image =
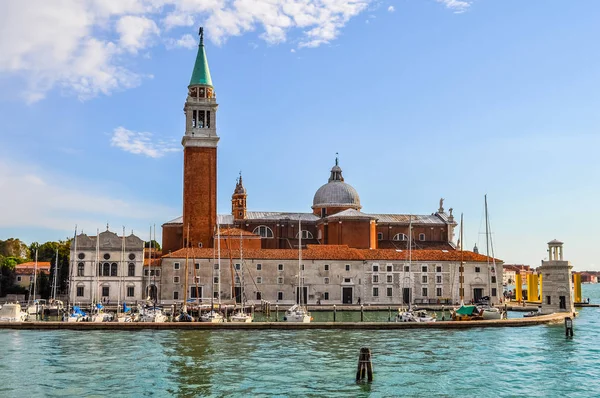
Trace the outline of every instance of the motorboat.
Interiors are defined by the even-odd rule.
[[[479,320],[483,320],[483,310],[474,305],[463,305],[459,308],[451,311],[451,316],[453,321],[466,321]]]
[[[43,314],[43,312],[46,306],[46,300],[44,299],[35,299],[32,304],[27,307],[27,313],[30,315],[39,315]]]
[[[93,315],[92,316],[91,321],[95,323],[108,322],[110,322],[114,320],[114,318],[113,314],[107,313],[104,312],[104,307],[102,304],[98,303],[99,304],[96,304],[97,313]]]
[[[57,316],[61,314],[64,310],[64,304],[61,300],[51,299],[48,304],[48,305],[45,306],[44,311],[43,310],[44,315],[55,316]]]
[[[18,303],[10,303],[8,304],[4,304],[0,309],[0,322],[22,322],[28,320],[28,314],[22,310],[22,306]]]
[[[290,322],[305,323],[311,323],[312,319],[310,312],[307,311],[306,307],[295,304],[287,310],[284,317],[284,321]]]
[[[541,306],[539,306],[536,311],[531,311],[527,313],[524,314],[523,317],[533,317],[542,315]]]
[[[505,315],[504,311],[497,307],[491,307],[490,306],[482,308],[483,313],[482,314],[484,320],[500,319],[504,319]]]
[[[178,316],[176,316],[174,320],[177,322],[194,322],[194,318],[186,311],[183,311],[185,312],[181,312]]]
[[[402,312],[400,308],[398,314],[396,318],[396,322],[436,322],[436,317],[428,314],[426,310],[412,310],[410,309]]]
[[[163,312],[162,307],[158,306],[148,306],[144,307],[140,307],[140,312],[139,310],[140,315],[139,320],[141,322],[152,322],[163,323],[168,322],[168,318]]]
[[[73,306],[72,312],[68,315],[67,322],[86,322],[90,320],[90,318],[88,314],[82,311],[80,307],[78,306]]]
[[[244,312],[240,310],[240,311],[235,312],[230,318],[231,323],[232,322],[241,323],[251,323],[253,320],[252,315]]]
[[[200,316],[200,321],[202,322],[221,323],[225,322],[225,318],[218,312],[212,310],[208,312],[207,312]]]

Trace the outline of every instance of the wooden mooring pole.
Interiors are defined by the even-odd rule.
[[[362,304],[361,303],[360,312],[360,321],[363,322],[364,318],[364,308]]]
[[[336,306],[334,303],[333,308],[333,322],[336,322]]]
[[[371,360],[371,352],[369,348],[363,347],[360,351],[357,370],[356,377],[356,381],[362,381],[366,377],[368,382],[373,382],[373,368]]]
[[[279,307],[277,303],[276,305],[276,320],[278,323],[279,319]]]
[[[568,317],[566,317],[564,321],[565,321],[565,333],[567,338],[572,337],[573,337],[573,323],[572,318]]]

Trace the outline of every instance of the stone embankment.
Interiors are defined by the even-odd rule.
[[[277,330],[322,329],[347,330],[385,330],[408,329],[457,329],[499,327],[521,327],[552,323],[563,322],[565,317],[573,315],[568,313],[558,313],[528,318],[516,318],[503,320],[457,321],[442,321],[427,323],[421,323],[411,322],[407,323],[387,322],[319,322],[305,323],[271,322],[233,323],[205,323],[201,322],[183,323],[178,322],[158,323],[130,323],[108,322],[103,323],[81,322],[22,322],[0,323],[0,329],[43,330],[239,330],[243,329],[258,330]]]

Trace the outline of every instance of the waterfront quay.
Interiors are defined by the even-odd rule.
[[[327,329],[332,330],[384,330],[407,329],[458,329],[479,328],[522,327],[562,322],[567,317],[572,315],[568,313],[556,313],[529,318],[517,318],[501,320],[486,320],[462,322],[458,321],[443,321],[422,323],[418,322],[321,322],[301,323],[283,322],[221,323],[199,322],[167,322],[163,323],[147,322],[103,322],[99,323],[89,322],[54,322],[50,321],[30,322],[14,322],[0,323],[0,329],[45,330],[181,330],[309,330]]]

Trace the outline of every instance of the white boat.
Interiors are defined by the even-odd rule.
[[[304,301],[305,297],[304,291],[302,257],[302,239],[301,218],[299,218],[298,240],[299,246],[298,276],[298,298],[297,296],[298,303],[289,308],[286,312],[284,317],[284,321],[302,323],[309,323],[313,320],[308,310]]]
[[[307,311],[305,307],[297,304],[288,309],[285,314],[284,320],[288,322],[310,323],[312,319],[310,312]]]
[[[504,311],[501,310],[497,307],[483,307],[483,311],[482,315],[484,320],[500,319],[504,319],[503,318]]]
[[[154,306],[152,307],[140,307],[139,314],[140,314],[139,319],[140,322],[152,322],[163,323],[168,322],[168,318],[163,312],[161,307]]]
[[[225,322],[225,318],[219,313],[213,310],[212,310],[200,316],[200,321],[202,322],[221,323]]]
[[[60,315],[64,310],[64,304],[61,300],[51,299],[49,303],[45,306],[44,310],[44,314],[54,316]]]
[[[73,306],[72,312],[68,315],[67,322],[86,322],[90,320],[90,318],[88,314],[82,311],[80,307],[78,306]]]
[[[43,312],[46,306],[46,300],[42,299],[35,299],[33,303],[27,307],[27,313],[30,315],[41,315]]]
[[[435,316],[428,315],[427,311],[423,310],[418,310],[414,311],[410,309],[405,311],[399,310],[398,314],[396,318],[396,322],[436,322]]]
[[[251,315],[244,312],[240,310],[232,315],[230,318],[231,323],[232,322],[243,323],[251,323],[253,320]]]
[[[22,310],[20,303],[10,303],[3,305],[0,309],[0,322],[22,322],[28,320],[28,314]]]

